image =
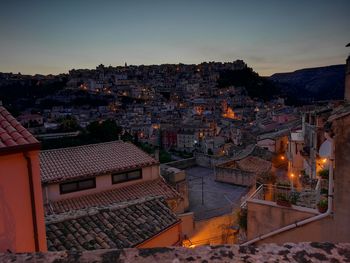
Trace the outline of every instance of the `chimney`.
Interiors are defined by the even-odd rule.
[[[159,160],[159,147],[155,147],[154,157],[158,162]]]

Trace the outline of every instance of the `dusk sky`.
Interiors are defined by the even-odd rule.
[[[182,63],[190,64],[206,61],[217,61],[224,62],[242,59],[261,75],[270,75],[276,72],[291,71],[302,68],[345,63],[345,59],[349,52],[345,46],[350,40],[350,0],[303,0],[283,1],[279,0],[215,1],[165,1],[117,1],[76,0],[64,1],[40,1],[30,0],[20,1],[12,0],[1,3],[0,14],[0,72],[17,72],[33,74],[64,73],[73,68],[94,68],[99,64],[117,66],[126,63],[136,65],[143,64]]]

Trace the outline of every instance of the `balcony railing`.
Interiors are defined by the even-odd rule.
[[[290,203],[297,206],[305,207],[315,209],[317,208],[317,204],[319,200],[320,196],[320,184],[317,184],[316,189],[291,189],[290,187],[271,185],[262,185],[248,198],[243,202],[241,207],[246,207],[246,201],[249,200],[261,200],[273,202],[276,202],[279,198],[284,197],[285,200],[289,200]]]

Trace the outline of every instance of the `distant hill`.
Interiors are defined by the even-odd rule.
[[[302,69],[287,73],[276,73],[269,77],[269,80],[273,81],[283,95],[287,97],[290,102],[295,103],[302,103],[314,101],[336,99],[343,99],[344,94],[345,76],[345,65],[334,65],[330,66]]]
[[[224,88],[230,86],[238,86],[245,87],[247,92],[250,97],[254,98],[258,98],[266,100],[271,99],[273,96],[278,95],[278,91],[270,80],[266,77],[261,77],[258,73],[254,72],[252,68],[247,67],[239,70],[228,70],[220,72],[220,76],[218,80],[218,88]]]

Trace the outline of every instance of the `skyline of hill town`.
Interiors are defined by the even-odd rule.
[[[0,249],[0,262],[55,263],[90,262],[97,263],[264,262],[350,262],[350,85],[349,0],[267,1],[211,1],[207,0],[149,1],[50,1],[37,0],[33,1],[7,1],[1,4],[0,29]]]

